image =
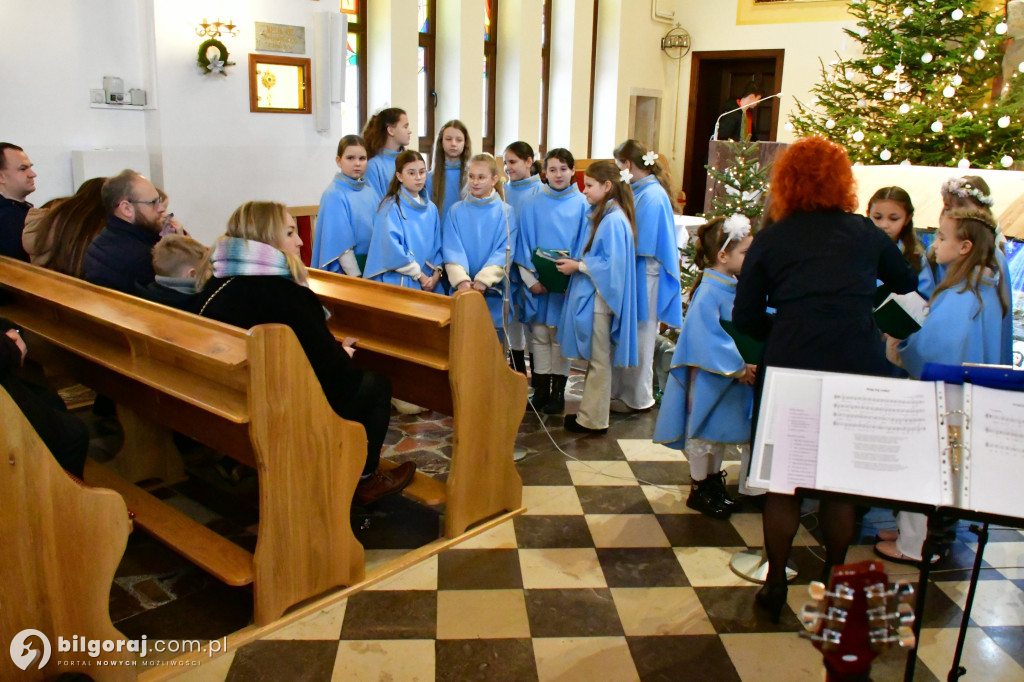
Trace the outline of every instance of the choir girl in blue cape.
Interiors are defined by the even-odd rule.
[[[973,208],[955,208],[944,213],[935,236],[933,254],[937,262],[945,267],[945,275],[931,296],[929,312],[921,329],[905,340],[887,339],[887,354],[891,362],[902,365],[914,378],[920,378],[925,362],[957,365],[965,363],[1000,364],[1002,318],[1010,307],[1008,298],[997,282],[998,270],[995,221],[990,212]],[[916,563],[922,561],[922,548],[927,532],[927,516],[900,511],[897,517],[898,534],[894,537],[884,535],[874,550],[885,558],[899,562]]]
[[[924,248],[917,238],[913,225],[914,207],[909,193],[897,186],[880,188],[869,200],[867,213],[876,226],[883,230],[890,238],[900,246],[905,259],[918,275],[918,292],[926,299],[931,296],[935,288],[935,279]]]
[[[737,281],[744,257],[752,240],[750,219],[743,215],[734,215],[727,219],[719,217],[699,227],[695,247],[694,263],[701,271],[690,291],[690,301],[673,357],[668,384],[664,392],[654,433],[654,441],[685,452],[690,465],[691,487],[686,505],[712,518],[728,518],[738,505],[726,492],[722,463],[727,450],[738,451],[740,458],[740,492],[749,493],[745,481],[750,453],[749,448],[755,366],[744,361],[733,337],[722,327],[722,320],[731,321]]]
[[[560,414],[564,408],[564,390],[569,374],[570,362],[562,353],[557,337],[565,294],[549,292],[541,282],[532,258],[536,248],[564,251],[572,258],[579,258],[589,234],[589,204],[575,182],[574,158],[567,149],[557,148],[549,151],[545,158],[547,185],[542,187],[532,198],[523,202],[519,217],[520,235],[516,249],[515,262],[523,282],[522,311],[523,321],[530,326],[530,344],[533,361],[531,382],[534,392],[530,402],[545,414]]]
[[[339,141],[336,161],[339,171],[322,195],[317,216],[311,260],[314,268],[360,277],[362,273],[360,262],[364,264],[372,235],[374,218],[382,197],[364,180],[367,161],[365,144],[361,137],[354,135],[346,135]]]
[[[398,155],[395,174],[377,213],[364,274],[366,278],[430,292],[435,291],[441,279],[441,244],[439,219],[436,207],[420,193],[425,185],[426,167],[422,156],[417,151],[407,150]]]
[[[399,153],[410,143],[412,134],[406,112],[398,108],[386,108],[373,115],[364,128],[363,133],[368,159],[365,180],[381,196],[386,194],[396,170],[395,164]]]
[[[603,434],[608,428],[612,366],[624,367],[637,365],[637,335],[635,248],[636,233],[632,192],[627,180],[613,161],[600,161],[588,166],[584,176],[584,193],[592,207],[590,233],[580,259],[565,258],[555,261],[559,272],[571,276],[557,336],[565,357],[589,361],[578,414],[565,416],[564,429],[578,433]]]
[[[940,188],[943,201],[943,213],[956,208],[974,208],[988,212],[994,217],[992,210],[994,203],[991,191],[986,181],[978,176],[965,176],[958,178],[951,178]],[[1012,364],[1013,327],[1012,298],[1013,296],[1008,264],[1005,252],[1005,239],[997,225],[995,258],[998,264],[998,284],[1002,296],[1011,301],[1010,309],[1003,316],[999,364],[1008,365]],[[936,278],[941,281],[945,265],[936,265]]]
[[[507,146],[502,156],[508,181],[504,188],[506,202],[514,209],[516,217],[522,215],[522,206],[544,187],[538,172],[534,167],[534,149],[525,141],[516,141]],[[509,344],[513,368],[526,376],[525,352],[527,347],[526,325],[523,321],[523,292],[522,280],[516,267],[509,271],[513,312],[508,323]],[[513,252],[516,248],[516,242],[513,242]]]
[[[650,409],[655,403],[653,387],[653,358],[660,322],[674,329],[682,325],[682,308],[678,249],[668,173],[657,161],[658,155],[639,141],[631,139],[622,143],[613,153],[619,168],[629,173],[635,201],[637,238],[636,258],[638,338],[638,363],[636,367],[614,368],[612,383],[612,410],[627,411]]]
[[[452,292],[474,289],[483,294],[500,340],[504,338],[504,296],[508,284],[506,276],[511,263],[511,246],[518,237],[518,229],[513,209],[505,203],[497,162],[489,153],[472,157],[468,165],[467,180],[468,197],[453,206],[443,224],[442,231],[442,255]]]
[[[451,120],[444,124],[436,140],[432,162],[433,166],[427,177],[426,188],[427,194],[438,208],[441,221],[443,225],[448,212],[453,205],[462,199],[462,192],[466,182],[466,170],[468,161],[472,155],[469,134],[464,124],[458,120]]]

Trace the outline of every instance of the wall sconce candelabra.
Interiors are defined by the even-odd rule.
[[[197,26],[195,30],[198,36],[203,37],[216,38],[227,37],[235,37],[239,34],[237,26],[233,24],[231,18],[225,23],[220,21],[219,16],[216,21],[211,23],[204,17],[202,23]]]

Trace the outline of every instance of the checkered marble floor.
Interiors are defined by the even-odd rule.
[[[512,680],[695,680],[824,680],[820,654],[796,634],[801,628],[796,615],[806,598],[805,583],[818,578],[822,567],[813,514],[806,516],[792,555],[800,572],[779,625],[773,625],[752,604],[757,587],[737,577],[727,566],[733,553],[762,545],[760,515],[752,507],[726,521],[709,520],[685,507],[690,472],[682,454],[650,443],[656,413],[615,417],[608,437],[576,437],[561,429],[561,417],[547,417],[547,425],[570,458],[558,452],[536,428],[524,428],[530,454],[518,466],[523,479],[526,513],[424,561],[376,585],[187,673],[179,679],[198,681],[295,680]],[[1024,568],[1024,539],[1019,531],[994,530],[985,554],[986,566],[978,591],[963,660],[971,680],[1024,680]],[[919,649],[918,681],[946,679],[967,589],[974,537],[964,526],[950,556],[935,567]],[[861,542],[850,550],[849,561],[873,558],[871,542],[878,527],[893,527],[892,513],[874,510],[865,518]],[[891,650],[875,661],[874,680],[901,680],[906,653]],[[396,550],[367,550],[370,567],[395,558]],[[916,580],[916,569],[889,563],[890,577]],[[728,463],[733,486],[738,463]]]

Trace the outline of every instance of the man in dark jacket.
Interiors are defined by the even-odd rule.
[[[744,89],[739,99],[727,101],[721,108],[722,117],[718,125],[717,140],[736,140],[747,139],[753,142],[759,140],[754,131],[754,112],[757,106],[756,102],[763,98],[763,87],[752,81]],[[733,111],[741,107],[748,107],[745,109]]]
[[[21,365],[28,350],[16,326],[7,319],[0,318],[0,384],[7,392],[61,466],[70,473],[81,478],[89,444],[88,428],[80,420],[67,412],[61,399],[53,392],[41,387],[26,383],[13,374]]]
[[[26,201],[27,196],[35,191],[35,179],[37,175],[32,169],[33,165],[21,147],[7,142],[0,142],[0,255],[12,257],[28,262],[29,258],[22,245],[22,236],[26,216],[32,205]]]
[[[154,281],[155,275],[152,264],[152,249],[159,240],[166,209],[164,197],[149,180],[132,170],[126,170],[106,180],[100,193],[108,213],[107,226],[100,232],[87,249],[84,260],[84,280],[130,294],[137,294],[136,283],[144,287]]]

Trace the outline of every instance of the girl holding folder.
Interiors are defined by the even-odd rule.
[[[575,183],[575,159],[567,149],[557,148],[548,152],[545,158],[547,185],[523,203],[515,261],[523,282],[523,320],[530,325],[532,354],[534,361],[532,383],[534,393],[531,399],[533,406],[547,414],[560,414],[564,409],[564,391],[571,363],[563,355],[557,337],[564,302],[565,280],[557,281],[557,274],[551,266],[560,257],[578,258],[587,239],[589,205]],[[548,274],[542,279],[540,269],[546,265]],[[556,276],[556,281],[552,281],[551,274]]]

